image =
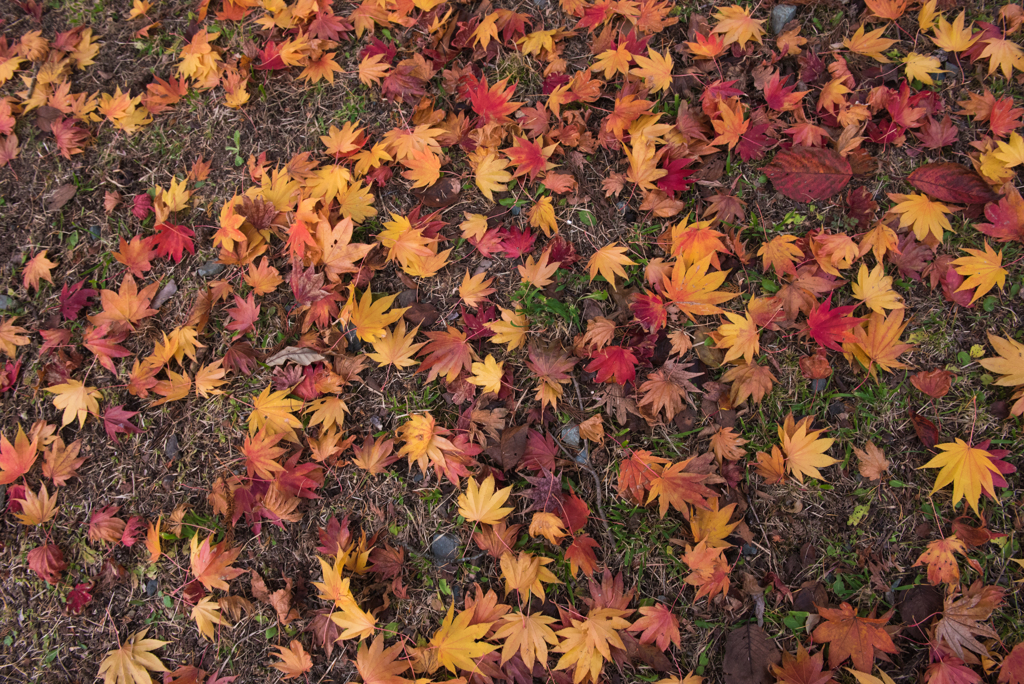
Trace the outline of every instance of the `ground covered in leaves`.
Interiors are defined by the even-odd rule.
[[[197,2],[14,0],[0,8],[0,525],[0,677],[7,681],[201,682],[324,681],[763,683],[1024,682],[1019,455],[1024,451],[1024,202],[1020,194],[1024,8],[1017,4],[859,0],[783,5],[674,4],[666,0],[543,0],[458,4],[435,0],[203,0]]]

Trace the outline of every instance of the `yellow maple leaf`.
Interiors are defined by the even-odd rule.
[[[960,257],[952,262],[957,273],[966,278],[957,290],[957,292],[977,287],[971,300],[971,304],[998,285],[1002,291],[1008,271],[1002,267],[1002,250],[997,254],[985,240],[984,251],[970,248],[963,248],[970,256]]]
[[[610,79],[619,73],[625,74],[629,72],[629,66],[633,58],[633,54],[629,51],[628,46],[624,41],[620,41],[618,45],[614,48],[610,48],[598,54],[595,63],[591,66],[592,72],[599,72],[603,71],[605,79]]]
[[[522,346],[525,341],[526,334],[529,330],[529,321],[525,313],[519,311],[507,309],[501,309],[501,320],[488,322],[484,325],[494,333],[489,342],[496,344],[507,344],[507,350],[512,351]]]
[[[541,228],[547,238],[558,232],[555,210],[553,204],[551,196],[544,196],[537,201],[529,211],[528,215],[530,226]]]
[[[716,348],[728,350],[722,362],[726,363],[742,358],[749,364],[759,354],[759,339],[758,326],[748,313],[744,316],[727,312],[724,314],[730,322],[721,324],[715,335],[716,341]]]
[[[532,671],[535,662],[546,664],[548,659],[547,645],[558,646],[558,637],[548,625],[557,622],[557,619],[540,613],[525,614],[516,612],[502,615],[503,624],[495,630],[494,639],[503,642],[502,659],[502,666],[518,652],[528,671]]]
[[[387,76],[391,67],[382,61],[385,56],[382,52],[374,55],[369,55],[360,62],[358,70],[359,79],[365,86],[370,87],[379,84],[381,79]]]
[[[997,141],[998,150],[992,153],[993,157],[1004,164],[1008,168],[1013,168],[1024,163],[1024,138],[1018,132],[1013,131],[1010,136],[1009,141]]]
[[[673,61],[669,52],[662,54],[648,47],[648,57],[639,54],[633,58],[638,67],[630,70],[631,74],[645,79],[645,85],[653,93],[669,89],[673,81],[672,71],[673,67]]]
[[[571,619],[571,626],[556,633],[564,640],[553,650],[563,654],[555,667],[556,671],[574,667],[573,683],[579,684],[589,675],[591,681],[598,682],[605,662],[611,659],[611,647],[626,649],[617,631],[627,628],[630,623],[624,618],[633,611],[608,608],[599,608],[589,612],[584,620]]]
[[[693,315],[711,315],[725,313],[717,305],[738,297],[739,293],[727,293],[718,291],[730,271],[719,271],[708,273],[712,257],[708,256],[687,268],[678,260],[673,268],[671,278],[664,280],[662,284],[664,296],[679,308],[685,314],[693,320]]]
[[[825,430],[808,430],[808,424],[802,421],[791,434],[785,430],[783,426],[778,426],[778,433],[786,459],[785,464],[789,473],[802,483],[804,475],[816,479],[825,480],[818,469],[838,463],[838,461],[824,453],[831,447],[835,440],[831,438],[819,438]]]
[[[865,305],[873,311],[881,313],[885,310],[903,309],[904,305],[901,297],[892,290],[893,277],[885,275],[883,265],[879,263],[869,272],[867,265],[862,263],[858,275],[857,281],[852,284],[852,293],[854,298],[863,301]]]
[[[556,514],[545,512],[535,512],[531,520],[529,532],[531,538],[542,536],[557,547],[566,535],[561,519]]]
[[[221,615],[219,603],[212,596],[208,595],[202,597],[198,603],[192,608],[191,617],[195,621],[202,636],[208,640],[213,641],[215,636],[215,630],[214,625],[219,625],[230,627],[230,623]]]
[[[506,183],[512,180],[513,175],[506,170],[509,165],[508,159],[498,156],[496,151],[489,149],[480,149],[476,155],[475,176],[475,181],[482,194],[489,200],[493,202],[493,193],[507,191]]]
[[[22,512],[13,514],[23,525],[30,526],[40,525],[49,521],[55,516],[59,509],[56,503],[57,492],[50,496],[45,485],[41,483],[38,495],[31,490],[26,488],[23,498],[19,499]]]
[[[354,327],[357,337],[364,342],[373,342],[385,336],[387,327],[401,318],[408,308],[401,308],[388,310],[398,295],[386,295],[374,301],[370,287],[365,290],[361,298],[356,296],[354,286],[349,285],[349,298],[340,315],[341,320],[347,320]]]
[[[941,453],[919,468],[941,468],[931,492],[933,494],[949,484],[953,484],[953,505],[965,498],[975,513],[979,515],[978,504],[982,491],[995,499],[995,493],[993,476],[999,474],[999,470],[993,463],[987,450],[975,448],[957,437],[953,443],[943,443],[935,446]]]
[[[973,32],[973,24],[965,28],[965,11],[962,11],[952,24],[946,20],[944,16],[938,14],[938,23],[934,30],[932,41],[937,47],[948,52],[961,52],[970,48],[977,40],[979,36],[975,36]]]
[[[911,52],[901,60],[904,63],[906,76],[908,80],[917,80],[926,85],[934,85],[934,81],[931,77],[936,74],[948,72],[945,70],[941,69],[942,61],[938,58],[933,56],[923,55],[915,52]]]
[[[627,278],[627,274],[623,267],[637,264],[627,256],[628,249],[613,242],[596,251],[591,257],[588,263],[591,283],[599,273],[611,285],[613,290],[617,290],[616,281],[617,277]]]
[[[927,565],[927,572],[928,582],[934,586],[945,583],[955,586],[959,585],[960,571],[954,554],[959,553],[967,558],[967,546],[954,534],[949,537],[930,542],[925,552],[921,554],[912,567]]]
[[[496,361],[492,354],[488,354],[483,362],[474,362],[471,369],[472,373],[467,382],[481,387],[484,393],[488,393],[499,394],[501,387],[502,379],[504,372],[503,362]]]
[[[379,367],[393,365],[398,368],[404,368],[416,365],[420,362],[411,357],[426,343],[416,343],[414,341],[419,325],[406,335],[406,323],[401,317],[393,330],[386,330],[384,336],[373,341],[374,352],[365,354],[370,358],[378,363]]]
[[[99,666],[98,676],[102,676],[105,684],[147,684],[152,681],[147,671],[160,672],[168,671],[161,661],[151,652],[171,642],[145,638],[149,628],[145,628],[133,634],[121,644],[119,648],[109,651]]]
[[[53,284],[53,282],[50,272],[57,264],[51,261],[47,257],[48,250],[42,250],[27,262],[23,270],[23,284],[27,291],[31,291],[31,289],[39,290],[39,283],[40,279],[45,280]]]
[[[544,584],[563,583],[545,566],[555,561],[549,557],[539,556],[526,552],[520,552],[515,556],[510,552],[505,551],[499,560],[502,576],[505,580],[505,597],[512,591],[516,591],[524,605],[529,603],[531,596],[535,595],[542,601],[546,600]]]
[[[481,673],[474,660],[494,651],[498,647],[480,641],[488,632],[492,623],[488,621],[477,624],[472,624],[475,614],[475,610],[464,610],[455,618],[453,604],[450,608],[441,626],[431,639],[429,644],[437,661],[455,675],[459,669],[478,674]]]
[[[488,220],[487,215],[464,212],[465,220],[461,222],[459,227],[462,232],[462,237],[468,240],[479,240],[483,238],[487,231],[488,227]]]
[[[1024,345],[1011,338],[1004,338],[988,333],[988,339],[998,356],[981,359],[979,363],[988,370],[1001,376],[995,383],[996,385],[1013,387],[1024,386]]]
[[[711,33],[722,34],[726,46],[737,42],[742,49],[747,42],[752,40],[761,45],[764,32],[762,25],[764,20],[756,20],[751,17],[750,10],[738,5],[719,8],[714,17],[719,21]]]
[[[476,480],[471,477],[467,479],[467,490],[458,496],[458,512],[468,521],[484,524],[495,525],[512,512],[513,508],[501,506],[506,502],[512,491],[511,486],[495,491],[495,480],[493,475],[489,475],[482,484],[477,484]]]
[[[249,434],[254,436],[259,430],[264,429],[268,435],[283,434],[287,440],[295,443],[299,441],[295,432],[295,428],[302,429],[302,422],[292,414],[303,407],[301,401],[287,398],[290,388],[271,393],[272,385],[268,385],[253,402],[253,409],[248,418]]]
[[[985,39],[985,47],[980,54],[979,59],[989,58],[989,66],[988,75],[991,76],[997,68],[1001,70],[1005,78],[1009,81],[1015,68],[1019,71],[1024,71],[1024,51],[1016,42],[1005,37]]]
[[[943,230],[952,231],[952,227],[945,215],[953,212],[946,204],[932,200],[924,194],[917,193],[908,195],[890,193],[888,198],[899,203],[889,211],[900,215],[900,227],[906,227],[911,226],[918,240],[924,241],[929,235],[933,235],[936,241],[941,243],[943,239]]]
[[[881,63],[887,63],[891,61],[882,54],[898,41],[891,39],[887,39],[882,37],[886,27],[881,28],[865,33],[865,26],[861,25],[851,37],[844,40],[843,45],[852,52],[863,55],[869,56]]]
[[[71,423],[77,418],[79,425],[83,428],[88,414],[98,415],[99,409],[98,399],[102,396],[97,388],[85,386],[81,381],[69,377],[67,382],[46,388],[46,391],[54,394],[53,403],[56,408],[63,410],[62,427]]]
[[[496,291],[492,286],[494,278],[488,278],[485,270],[471,277],[467,269],[459,289],[459,297],[470,307],[475,309],[481,304],[487,301],[487,297]]]
[[[17,347],[30,344],[30,339],[22,334],[28,334],[27,329],[14,325],[18,317],[14,317],[0,322],[0,350],[10,358],[15,358],[17,354]]]
[[[401,162],[407,169],[402,175],[407,179],[413,181],[412,188],[429,187],[440,179],[441,159],[429,149],[414,151]]]
[[[904,309],[893,310],[887,317],[880,313],[872,313],[865,323],[853,329],[854,340],[843,343],[844,353],[851,355],[875,378],[877,367],[887,372],[907,366],[897,359],[902,354],[912,349],[915,345],[898,342],[906,326],[903,322]]]

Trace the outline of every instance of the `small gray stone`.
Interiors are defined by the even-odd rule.
[[[437,533],[432,539],[430,547],[430,551],[435,560],[439,562],[446,563],[458,559],[458,550],[461,543],[460,539],[454,535],[447,533]]]
[[[795,18],[797,11],[797,7],[792,5],[785,4],[781,4],[776,6],[772,9],[771,16],[771,30],[774,35],[779,35],[783,30],[786,24]]]
[[[165,444],[165,455],[168,460],[172,461],[176,459],[179,453],[179,441],[176,434],[172,434],[167,440]]]
[[[580,444],[580,438],[579,425],[572,424],[564,427],[561,432],[561,440],[571,447],[578,447]]]
[[[155,578],[147,581],[146,587],[146,592],[148,597],[153,597],[156,595],[158,588],[158,582]]]
[[[379,432],[383,429],[382,420],[376,415],[372,415],[370,418],[370,424],[372,428],[375,432]]]
[[[582,464],[586,464],[590,455],[586,446],[584,448],[580,450],[575,459],[576,462]]]
[[[6,485],[0,485],[0,509],[3,509],[6,502]]]
[[[225,269],[224,265],[212,260],[200,266],[197,270],[198,275],[204,278],[211,278],[218,275]]]
[[[359,353],[362,348],[362,344],[356,332],[355,328],[351,328],[346,333],[346,337],[348,345],[348,350],[354,353]]]
[[[93,241],[98,241],[102,238],[102,233],[101,226],[93,224],[95,225],[90,226],[88,230],[90,237]]]
[[[956,62],[950,61],[946,61],[943,68],[950,73],[943,78],[949,78],[954,80],[963,79],[963,73],[961,67]]]
[[[150,306],[154,309],[160,309],[178,290],[175,280],[171,279],[161,288],[153,299]]]
[[[6,295],[0,295],[0,311],[4,312],[13,310],[17,307],[18,303],[15,299]]]

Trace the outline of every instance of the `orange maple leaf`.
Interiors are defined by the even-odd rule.
[[[813,633],[813,638],[816,643],[829,643],[829,667],[834,668],[850,657],[855,668],[863,672],[871,672],[876,651],[892,654],[900,652],[884,628],[892,612],[886,614],[881,618],[860,618],[850,604],[843,602],[838,610],[819,606],[819,613],[826,621],[818,626]]]

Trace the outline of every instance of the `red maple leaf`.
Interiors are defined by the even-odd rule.
[[[260,63],[256,68],[259,70],[281,70],[289,68],[281,56],[279,46],[273,41],[268,41],[264,48],[259,51]]]
[[[70,159],[72,155],[82,153],[81,145],[87,140],[89,136],[86,130],[77,126],[73,119],[60,118],[55,120],[51,124],[51,133],[53,134],[60,152],[66,159]]]
[[[505,124],[510,122],[509,116],[522,106],[522,102],[510,102],[511,98],[515,94],[516,84],[506,87],[508,79],[504,79],[489,87],[485,76],[481,81],[477,82],[475,86],[467,89],[467,94],[474,112],[480,116],[484,125],[491,123]]]
[[[655,333],[667,324],[667,308],[664,301],[658,294],[649,292],[642,294],[636,294],[630,304],[630,309],[647,332]]]
[[[89,300],[97,295],[97,290],[89,288],[84,288],[85,281],[83,280],[74,284],[70,287],[65,283],[59,296],[61,314],[65,320],[76,319],[82,309],[93,303]]]
[[[30,569],[47,582],[53,584],[58,583],[62,572],[67,566],[61,551],[55,544],[47,544],[35,548],[28,552],[27,557]]]
[[[535,180],[538,173],[542,172],[547,168],[548,158],[544,153],[544,149],[540,143],[517,137],[512,147],[503,150],[516,168],[515,177],[529,174],[531,182]]]
[[[91,593],[92,587],[92,583],[79,583],[69,593],[67,599],[67,610],[71,613],[77,615],[92,601],[93,597]]]
[[[421,353],[426,355],[419,368],[420,372],[428,372],[427,381],[431,382],[439,375],[444,375],[449,383],[454,381],[463,370],[470,371],[472,364],[472,349],[466,334],[456,328],[449,326],[447,331],[425,333],[430,340],[423,348]]]
[[[109,439],[115,442],[119,442],[118,433],[140,434],[142,430],[129,421],[133,416],[137,415],[138,412],[124,410],[123,405],[107,407],[103,414],[103,418],[104,428]]]
[[[102,325],[88,329],[83,336],[83,345],[96,356],[102,366],[115,375],[118,374],[113,362],[113,358],[122,358],[130,355],[130,352],[119,344],[126,339],[129,333],[126,329],[111,333],[111,323],[103,323]]]
[[[741,157],[745,161],[758,160],[763,158],[765,154],[774,141],[765,134],[771,127],[771,123],[761,123],[759,124],[752,124],[742,136],[736,148]]]
[[[780,79],[779,75],[776,71],[765,85],[763,92],[767,105],[773,110],[780,112],[789,111],[795,108],[806,93],[807,92],[793,93],[797,85],[785,86],[790,77],[788,75],[784,78]]]
[[[914,131],[915,135],[926,149],[937,149],[954,144],[959,138],[959,131],[947,114],[941,122],[933,117],[929,116],[925,123],[919,129]]]
[[[501,231],[502,240],[501,245],[505,256],[510,259],[519,258],[526,254],[530,253],[533,249],[536,237],[528,226],[522,226],[524,227]]]
[[[985,215],[991,223],[978,224],[977,228],[983,233],[994,238],[1000,242],[1016,241],[1024,243],[1024,200],[1015,188],[1011,188],[1010,192],[996,203],[989,203],[985,208]]]
[[[604,383],[610,380],[620,385],[635,381],[638,359],[629,349],[617,346],[608,346],[594,353],[591,361],[585,369],[588,372],[597,372],[595,380],[600,383]]]
[[[328,40],[337,42],[349,32],[353,29],[352,25],[342,17],[335,16],[332,10],[328,4],[327,9],[319,11],[310,23],[308,27],[308,34],[322,40]]]
[[[831,308],[832,292],[824,301],[809,312],[807,320],[807,332],[814,340],[823,346],[836,351],[842,351],[842,342],[853,341],[852,329],[864,320],[863,318],[848,316],[857,307],[853,305]]]
[[[256,321],[259,317],[261,306],[256,304],[254,294],[251,292],[246,300],[237,295],[233,295],[237,306],[227,309],[230,321],[226,325],[226,330],[236,331],[236,338],[240,337],[249,331],[254,329]]]
[[[680,192],[684,191],[694,182],[686,179],[695,173],[696,169],[686,168],[695,160],[691,159],[674,159],[670,157],[666,157],[661,168],[667,172],[666,175],[657,180],[657,185],[659,189],[665,192]]]
[[[340,522],[335,515],[328,522],[327,528],[318,528],[318,534],[320,546],[316,548],[319,553],[330,556],[336,556],[346,551],[352,544],[354,540],[350,530],[350,521],[347,515]]]
[[[989,115],[989,121],[990,129],[994,136],[1001,138],[1005,137],[1011,132],[1018,129],[1022,126],[1021,116],[1024,112],[1024,108],[1013,107],[1014,102],[1012,97],[1004,97],[994,102]]]
[[[155,249],[156,257],[172,257],[175,263],[180,263],[183,257],[183,253],[186,249],[190,254],[195,255],[195,248],[192,238],[196,235],[192,230],[184,226],[167,223],[162,223],[155,226],[156,233],[151,239],[151,247]]]

